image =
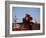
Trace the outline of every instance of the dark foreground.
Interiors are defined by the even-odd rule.
[[[13,25],[12,23],[12,31],[21,31],[32,30],[40,30],[40,24],[35,24],[35,23],[31,25],[30,26],[26,24],[27,25],[23,24],[17,24],[19,23]]]

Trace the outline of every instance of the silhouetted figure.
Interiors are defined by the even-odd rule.
[[[32,30],[32,24],[31,26],[32,22],[32,18],[33,19],[29,14],[25,14],[27,15],[23,18],[23,22],[24,24],[29,26],[30,30]]]

